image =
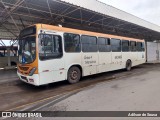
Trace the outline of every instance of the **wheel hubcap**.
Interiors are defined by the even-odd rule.
[[[131,64],[129,62],[127,65],[128,69],[130,69],[131,68]]]
[[[70,76],[72,80],[76,80],[78,76],[78,72],[76,71],[72,71],[71,76]]]

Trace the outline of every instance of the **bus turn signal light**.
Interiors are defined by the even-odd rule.
[[[34,68],[31,69],[29,73],[29,76],[32,76],[36,70],[35,66]]]

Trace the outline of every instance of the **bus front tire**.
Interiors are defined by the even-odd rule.
[[[68,75],[67,79],[69,83],[73,84],[79,82],[79,81],[81,77],[81,72],[79,68],[75,66],[71,67],[68,71]]]
[[[131,60],[127,60],[126,65],[126,70],[129,71],[131,70],[132,64]]]

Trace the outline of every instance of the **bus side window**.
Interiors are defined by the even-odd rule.
[[[64,33],[64,40],[65,52],[80,52],[81,51],[80,36],[81,35],[69,33]]]
[[[137,51],[137,47],[135,46],[137,46],[135,41],[130,41],[130,50],[133,52]]]
[[[110,52],[111,51],[110,40],[109,38],[105,38],[99,37],[98,40],[97,44],[98,42],[98,46],[99,52]]]
[[[97,45],[97,37],[93,36],[82,35],[81,37],[82,47],[82,51],[85,52],[97,52],[98,48]]]
[[[145,51],[145,42],[142,42],[141,46],[142,44],[142,51]]]
[[[112,52],[121,52],[121,41],[122,40],[118,39],[111,38],[111,42]]]
[[[110,38],[106,38],[106,48],[107,48],[106,52],[111,52],[111,45]]]
[[[62,41],[61,36],[58,35],[44,34],[40,36],[39,47],[39,56],[41,60],[44,60],[57,58],[61,58],[63,54],[62,51]]]
[[[129,41],[127,40],[122,40],[122,51],[125,52],[129,52],[130,51],[129,48]]]
[[[142,50],[143,52],[143,43],[141,42],[137,42],[137,51],[141,52]]]
[[[99,52],[106,52],[106,39],[104,38],[98,38],[98,42],[97,40]]]

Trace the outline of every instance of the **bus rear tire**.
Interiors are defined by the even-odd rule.
[[[126,70],[129,71],[130,71],[132,67],[132,63],[131,60],[127,60],[126,65]]]
[[[75,66],[71,67],[68,71],[67,79],[70,84],[73,84],[79,82],[79,81],[81,77],[81,72],[79,68]]]

